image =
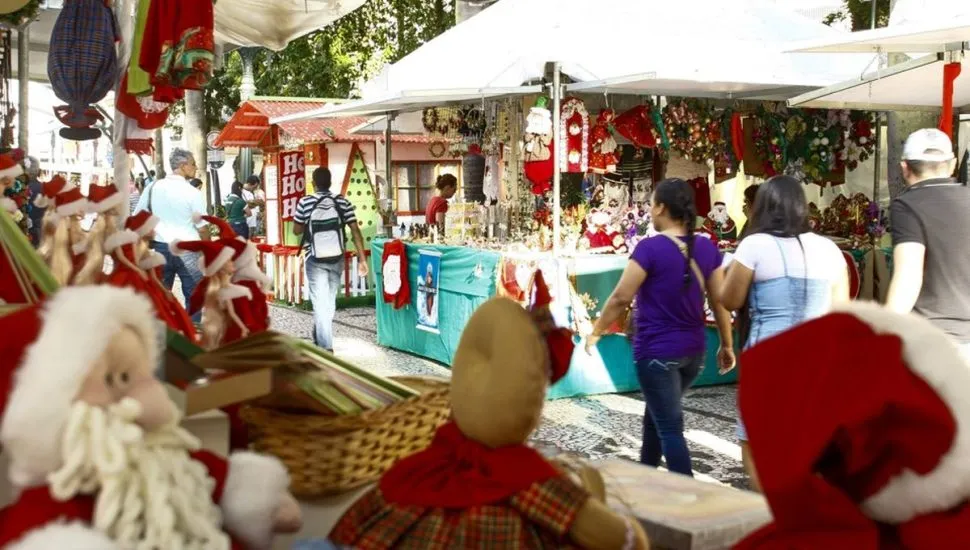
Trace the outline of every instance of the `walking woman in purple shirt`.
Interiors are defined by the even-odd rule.
[[[634,317],[635,333],[631,335],[638,378],[646,403],[643,426],[643,443],[640,462],[657,468],[663,455],[669,471],[693,476],[685,435],[681,398],[703,368],[705,356],[705,293],[713,305],[721,341],[718,360],[721,371],[726,372],[733,368],[735,362],[730,314],[710,292],[722,287],[721,256],[715,244],[708,238],[694,234],[696,211],[693,188],[682,179],[667,179],[657,185],[652,200],[651,213],[654,227],[661,234],[642,241],[637,245],[617,286],[608,300],[587,341],[587,351],[591,350],[605,330],[618,320],[635,299]]]

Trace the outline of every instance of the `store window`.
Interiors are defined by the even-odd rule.
[[[396,208],[399,214],[414,215],[423,214],[429,201],[434,195],[436,179],[439,175],[449,173],[454,175],[460,179],[460,164],[456,162],[418,161],[409,161],[407,162],[394,162],[394,181]]]

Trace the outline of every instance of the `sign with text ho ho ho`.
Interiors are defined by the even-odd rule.
[[[300,151],[279,153],[280,203],[280,217],[282,221],[291,221],[295,215],[298,202],[306,193],[306,181],[304,153]]]

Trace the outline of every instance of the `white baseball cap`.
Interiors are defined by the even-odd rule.
[[[955,158],[951,140],[944,132],[935,129],[921,129],[914,132],[907,138],[902,154],[902,160],[934,162],[945,162]]]

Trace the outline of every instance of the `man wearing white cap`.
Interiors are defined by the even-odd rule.
[[[893,245],[893,275],[887,300],[888,308],[901,313],[916,312],[928,319],[962,344],[966,355],[970,357],[970,249],[966,240],[970,232],[970,189],[952,179],[956,162],[951,139],[938,129],[921,129],[910,135],[905,144],[902,156],[902,172],[908,188],[891,205],[891,218]]]

